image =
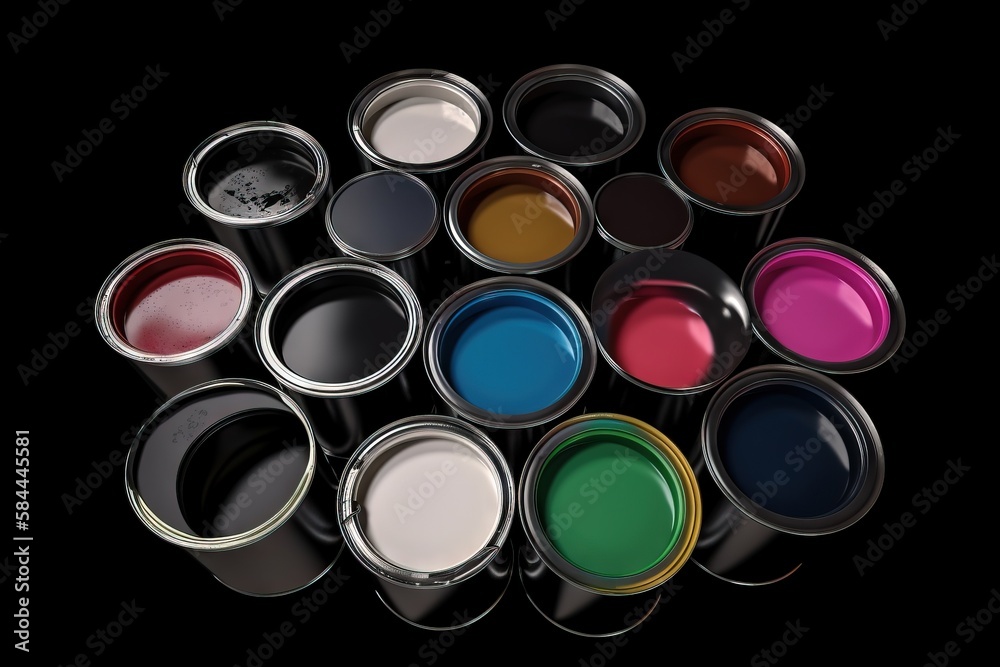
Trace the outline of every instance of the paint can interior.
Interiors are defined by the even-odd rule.
[[[660,600],[655,590],[675,575],[688,560],[697,541],[701,523],[701,499],[693,470],[674,443],[647,423],[615,413],[596,413],[569,419],[550,430],[534,447],[521,475],[518,497],[521,519],[529,543],[519,562],[520,578],[530,601],[545,618],[566,631],[589,636],[606,636],[632,630],[651,614]],[[653,605],[636,604],[637,596],[653,597]]]
[[[333,242],[343,255],[380,262],[401,275],[420,296],[427,297],[424,292],[441,281],[441,268],[449,261],[454,247],[444,238],[435,243],[442,213],[436,195],[423,181],[407,173],[388,170],[376,170],[352,178],[334,194],[326,211],[326,230]]]
[[[311,427],[300,409],[288,397],[269,385],[246,379],[225,379],[194,386],[164,403],[137,434],[126,460],[126,483],[129,502],[143,524],[159,538],[190,553],[227,586],[246,595],[275,596],[301,589],[321,577],[335,562],[343,546],[334,507],[337,490],[336,478],[318,453]]]
[[[695,110],[674,120],[661,137],[658,149],[658,161],[663,175],[692,202],[695,212],[695,226],[686,248],[714,261],[737,278],[751,256],[769,243],[787,204],[796,197],[804,184],[805,168],[801,152],[789,136],[775,124],[755,114],[738,109],[716,107]]]
[[[818,372],[787,365],[766,365],[747,370],[731,378],[712,398],[703,420],[700,456],[692,457],[704,498],[705,518],[702,535],[692,559],[708,572],[726,581],[751,585],[772,583],[790,576],[816,544],[813,538],[844,530],[860,520],[876,502],[884,479],[884,458],[881,443],[871,419],[858,402],[839,385]]]
[[[793,238],[770,245],[755,256],[746,269],[742,282],[755,334],[773,354],[786,361],[828,373],[849,373],[869,370],[889,360],[902,344],[905,331],[905,315],[900,296],[885,272],[863,255],[852,248],[825,239]]]
[[[258,375],[262,369],[252,345],[252,317],[257,301],[250,273],[237,255],[221,245],[203,240],[186,238],[160,242],[142,249],[128,257],[108,277],[97,294],[95,318],[100,335],[117,354],[128,360],[161,398],[166,398],[197,384],[220,377]]]
[[[517,436],[530,436],[527,429],[548,423],[573,408],[589,386],[596,364],[596,344],[586,316],[566,295],[539,281],[524,276],[483,280],[464,287],[446,300],[431,317],[424,347],[425,366],[433,387],[453,413],[485,427],[504,430],[517,430]],[[507,443],[513,449],[504,451],[514,468],[522,460],[530,444],[519,437]]]
[[[348,548],[375,577],[379,597],[394,614],[415,626],[436,630],[458,628],[480,619],[498,603],[510,582],[513,558],[507,539],[514,515],[514,482],[502,454],[483,432],[459,419],[432,415],[409,417],[379,429],[362,444],[347,463],[338,499],[339,516]]]
[[[610,369],[595,387],[601,401],[654,423],[680,427],[683,417],[695,410],[696,401],[731,375],[744,360],[752,342],[748,308],[736,283],[712,262],[687,251],[654,249],[633,252],[613,263],[599,278],[593,295],[590,316],[598,346]]]
[[[256,323],[255,340],[265,367],[308,414],[323,452],[329,456],[347,458],[369,432],[391,420],[410,414],[429,391],[419,391],[422,373],[408,371],[409,364],[419,348],[423,331],[423,314],[416,294],[401,276],[378,263],[356,258],[335,258],[304,265],[281,280],[264,300]]]
[[[645,126],[645,108],[635,91],[614,74],[593,67],[571,64],[562,64],[545,67],[529,72],[511,86],[505,98],[503,116],[508,131],[522,151],[526,153],[566,167],[592,190],[609,178],[619,173],[621,158],[639,142]]]
[[[321,210],[317,206],[328,191],[330,166],[326,153],[316,139],[297,127],[273,121],[253,121],[228,127],[214,134],[197,146],[185,164],[183,176],[184,192],[192,206],[201,213],[220,242],[235,251],[247,266],[261,295],[266,294],[280,278],[299,265],[323,234]]]
[[[507,156],[484,161],[472,167],[457,178],[449,190],[445,202],[445,223],[448,234],[461,254],[464,277],[469,282],[501,274],[516,275],[533,275],[569,294],[576,287],[571,279],[571,260],[581,253],[592,235],[594,224],[593,205],[583,185],[571,174],[556,164],[529,157]]]
[[[439,196],[443,196],[450,180],[462,165],[477,157],[481,159],[492,130],[493,118],[491,105],[474,84],[452,73],[430,69],[410,69],[391,73],[377,79],[360,91],[351,104],[348,114],[349,131],[364,170],[389,169],[416,174],[427,181]]]

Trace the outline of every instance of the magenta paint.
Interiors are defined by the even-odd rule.
[[[901,304],[894,288],[881,270],[853,249],[820,239],[790,239],[768,247],[751,262],[744,280],[744,293],[751,306],[754,327],[760,337],[779,355],[819,370],[838,371],[862,370],[887,359],[898,345],[903,317]]]

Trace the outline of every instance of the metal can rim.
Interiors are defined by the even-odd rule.
[[[347,545],[362,565],[376,576],[397,584],[418,588],[440,588],[453,585],[469,579],[487,567],[498,553],[509,535],[515,511],[514,481],[508,465],[501,452],[488,436],[474,425],[457,418],[439,415],[413,415],[383,426],[368,437],[355,451],[345,465],[338,493],[337,510]],[[437,430],[436,435],[480,450],[495,476],[500,500],[496,525],[487,544],[461,564],[440,571],[420,571],[397,566],[382,557],[367,541],[355,518],[361,508],[355,506],[354,492],[364,470],[381,455],[398,445],[393,442],[396,438],[405,437],[410,431]]]
[[[312,135],[293,125],[275,121],[247,121],[224,128],[205,139],[194,149],[185,164],[182,175],[183,190],[188,200],[200,213],[213,222],[240,229],[257,229],[275,227],[300,217],[315,207],[321,200],[329,184],[330,166],[328,157],[324,149]],[[279,214],[262,218],[250,218],[227,215],[211,207],[200,194],[198,175],[200,165],[214,150],[225,143],[256,132],[275,132],[286,136],[303,146],[312,158],[316,174],[313,184],[301,201],[291,208]]]
[[[111,348],[126,358],[136,362],[166,366],[180,366],[201,360],[221,349],[237,338],[250,317],[255,290],[251,276],[243,261],[233,252],[220,244],[196,238],[179,238],[157,242],[135,252],[122,261],[108,276],[98,291],[95,308],[95,319],[100,335]],[[231,264],[239,277],[241,292],[240,303],[235,317],[226,328],[210,341],[201,346],[181,353],[165,355],[145,352],[129,344],[118,335],[114,326],[111,303],[118,289],[130,273],[149,260],[173,252],[171,251],[196,250],[215,254]]]
[[[590,167],[608,163],[624,155],[638,143],[645,129],[646,115],[644,106],[638,95],[624,80],[605,70],[590,66],[575,64],[560,64],[542,67],[525,74],[513,84],[506,94],[503,106],[503,118],[508,131],[521,149],[534,156],[565,166]],[[626,113],[629,127],[621,141],[605,151],[590,155],[560,155],[538,147],[525,136],[518,126],[516,120],[519,105],[525,96],[538,87],[561,81],[576,81],[591,84],[608,92],[619,101]]]
[[[302,266],[283,277],[263,300],[256,321],[254,335],[257,350],[266,367],[282,385],[302,394],[323,398],[340,398],[360,395],[378,388],[389,382],[403,370],[418,350],[424,326],[422,306],[412,287],[396,272],[374,261],[352,257],[319,260]],[[270,334],[278,305],[297,289],[332,272],[352,271],[367,275],[389,287],[405,313],[407,325],[406,335],[397,354],[384,366],[368,376],[339,383],[319,382],[305,377],[293,371],[282,362]]]
[[[729,107],[706,107],[689,112],[672,121],[661,136],[657,150],[657,159],[660,170],[669,181],[695,203],[708,210],[738,216],[750,216],[768,213],[782,208],[794,199],[802,189],[805,177],[805,163],[800,150],[795,142],[780,126],[761,116],[745,110]],[[676,172],[669,157],[670,149],[675,139],[692,125],[711,120],[730,120],[747,123],[757,127],[779,144],[789,160],[790,180],[780,193],[771,199],[756,206],[728,206],[702,196],[688,188]]]
[[[142,523],[157,536],[169,543],[195,552],[213,552],[230,551],[248,546],[264,539],[279,529],[299,508],[307,496],[316,474],[317,459],[317,446],[313,429],[304,412],[291,398],[271,385],[255,380],[243,378],[232,378],[203,382],[179,393],[160,405],[135,436],[126,457],[125,467],[126,477],[126,492],[131,506]],[[172,412],[185,401],[202,393],[225,388],[251,388],[270,394],[282,401],[300,421],[308,436],[309,456],[303,475],[290,498],[274,516],[251,530],[236,535],[220,537],[199,537],[180,530],[161,520],[144,501],[138,489],[135,474],[136,458],[143,443],[148,440],[147,429],[158,427],[157,420],[161,414]]]
[[[347,117],[347,129],[355,148],[373,163],[384,169],[396,170],[416,174],[430,174],[442,172],[463,164],[484,149],[492,132],[493,122],[492,108],[484,94],[473,83],[451,72],[430,68],[414,68],[389,73],[374,80],[360,91],[350,105]],[[392,159],[379,153],[365,136],[363,126],[370,106],[378,97],[395,87],[422,82],[446,87],[464,97],[477,108],[480,118],[479,127],[474,141],[454,157],[441,161],[425,163],[410,163]]]
[[[676,444],[660,431],[646,422],[620,413],[590,413],[571,418],[555,426],[538,441],[529,454],[519,481],[518,502],[522,525],[534,549],[549,570],[571,585],[587,592],[611,596],[633,595],[654,589],[672,578],[690,559],[695,549],[701,528],[702,516],[701,496],[694,470]],[[599,420],[617,421],[638,432],[643,439],[663,456],[679,478],[686,505],[681,534],[670,552],[662,558],[659,564],[647,571],[631,577],[609,577],[592,574],[571,564],[550,544],[543,526],[531,510],[535,507],[535,483],[548,454],[561,443],[559,436],[565,431],[585,427],[586,423]]]
[[[734,376],[714,394],[706,408],[700,432],[702,455],[713,480],[728,500],[748,519],[778,532],[802,536],[828,535],[846,529],[863,518],[874,505],[881,491],[884,479],[884,451],[873,421],[860,403],[844,388],[826,375],[812,370],[784,364],[771,364],[748,369]],[[775,384],[798,385],[823,396],[845,417],[859,447],[863,469],[852,498],[832,512],[819,517],[788,517],[754,503],[746,494],[739,490],[722,463],[716,435],[724,412],[733,401],[754,389]]]

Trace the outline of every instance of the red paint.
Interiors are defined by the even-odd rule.
[[[158,257],[136,268],[123,283],[116,296],[113,307],[114,319],[119,334],[132,346],[144,352],[161,355],[181,354],[205,345],[214,339],[228,327],[237,315],[240,307],[242,291],[236,272],[217,257],[198,251],[185,250]]]
[[[637,290],[632,297],[623,301],[610,320],[611,355],[622,370],[633,377],[648,384],[665,389],[687,389],[701,385],[706,379],[713,360],[714,348],[712,334],[703,318],[683,299],[674,294],[657,290]]]

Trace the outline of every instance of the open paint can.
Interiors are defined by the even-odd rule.
[[[885,272],[863,255],[852,248],[825,239],[793,238],[775,243],[760,251],[751,261],[744,274],[742,286],[750,311],[754,332],[768,349],[783,360],[828,373],[852,373],[871,369],[890,359],[902,343],[905,331],[905,314],[900,296]]]
[[[503,117],[509,133],[525,153],[563,166],[583,181],[592,191],[609,178],[619,173],[621,158],[637,144],[645,128],[645,109],[636,92],[617,76],[598,68],[573,64],[562,64],[544,67],[530,72],[511,85],[504,102]]]
[[[692,202],[695,210],[695,227],[685,247],[717,263],[735,278],[739,276],[751,256],[770,242],[787,204],[796,197],[804,184],[805,168],[801,152],[789,136],[775,124],[753,113],[733,108],[715,107],[696,110],[677,118],[666,129],[659,142],[658,161],[663,175]]]
[[[220,242],[236,252],[248,266],[260,295],[266,294],[280,278],[302,263],[323,237],[321,200],[328,194],[330,169],[327,155],[316,139],[297,127],[273,121],[253,121],[230,126],[212,135],[195,148],[185,165],[183,173],[184,192],[191,205],[207,219],[210,228]]]
[[[575,288],[571,262],[587,245],[594,228],[593,205],[587,192],[578,179],[558,165],[537,158],[509,156],[487,160],[475,165],[457,177],[448,192],[445,202],[445,223],[448,234],[461,254],[463,275],[468,282],[502,274],[536,276],[575,297],[571,290]]]
[[[126,488],[130,504],[142,523],[157,537],[190,553],[224,585],[250,596],[274,596],[304,588],[321,577],[333,566],[343,547],[335,509],[337,480],[318,451],[311,427],[299,407],[280,391],[266,384],[246,379],[223,379],[192,387],[165,402],[138,432],[126,459]]]
[[[687,251],[656,249],[630,253],[612,264],[599,278],[593,295],[590,317],[599,348],[610,368],[596,388],[611,405],[657,424],[670,423],[676,426],[695,406],[697,398],[720,384],[735,371],[748,353],[752,340],[749,311],[737,284],[720,268],[708,260]]]
[[[819,537],[847,529],[862,518],[874,506],[884,479],[884,457],[880,439],[868,414],[848,392],[823,374],[789,365],[764,365],[742,372],[729,380],[714,394],[703,419],[699,453],[691,458],[702,491],[705,510],[702,532],[692,559],[706,571],[728,582],[750,585],[766,584],[785,579],[797,570]]]
[[[388,74],[377,79],[360,91],[351,104],[348,114],[348,129],[364,170],[389,169],[416,174],[425,179],[441,197],[459,168],[470,160],[481,159],[492,130],[493,119],[491,106],[480,90],[472,83],[452,73],[431,69],[409,69]]]
[[[101,337],[120,356],[128,360],[161,398],[166,398],[197,384],[222,377],[260,375],[260,364],[252,345],[252,318],[257,299],[250,274],[237,255],[221,245],[204,240],[184,238],[159,242],[138,251],[127,258],[109,275],[98,292],[95,309],[95,319]]]
[[[514,485],[510,471],[501,453],[483,432],[459,419],[432,415],[408,417],[377,430],[357,450],[347,462],[337,504],[345,542],[363,566],[374,575],[379,597],[390,610],[405,621],[424,629],[441,630],[461,627],[480,619],[499,602],[509,583],[512,571],[512,551],[507,541],[514,514]]]
[[[322,450],[329,456],[347,458],[362,441],[365,435],[388,421],[411,414],[418,399],[431,392],[420,390],[421,373],[409,364],[419,348],[423,331],[423,312],[414,290],[396,273],[376,262],[355,258],[336,258],[307,264],[282,279],[264,299],[256,322],[255,339],[263,363],[284,390],[298,402],[310,419]]]
[[[496,435],[515,468],[540,430],[526,431],[556,419],[574,407],[588,387],[596,367],[596,344],[586,316],[568,297],[552,287],[531,278],[509,277],[483,280],[464,287],[443,302],[430,319],[424,346],[424,362],[432,385],[452,413],[480,425],[508,432],[509,440]]]
[[[440,267],[449,257],[454,248],[446,238],[434,245],[441,218],[441,210],[436,196],[427,184],[410,174],[388,170],[375,170],[352,178],[334,194],[326,211],[326,231],[343,256],[356,257],[379,262],[401,275],[420,296],[427,297],[422,292],[439,282]]]
[[[660,598],[654,591],[673,577],[689,559],[698,538],[701,522],[701,501],[694,472],[675,444],[649,424],[627,416],[610,413],[596,413],[570,419],[554,427],[534,447],[523,470],[518,491],[519,508],[528,543],[519,560],[520,578],[530,601],[546,619],[565,630],[587,636],[607,636],[634,629],[655,610]],[[653,594],[656,604],[636,604]]]

